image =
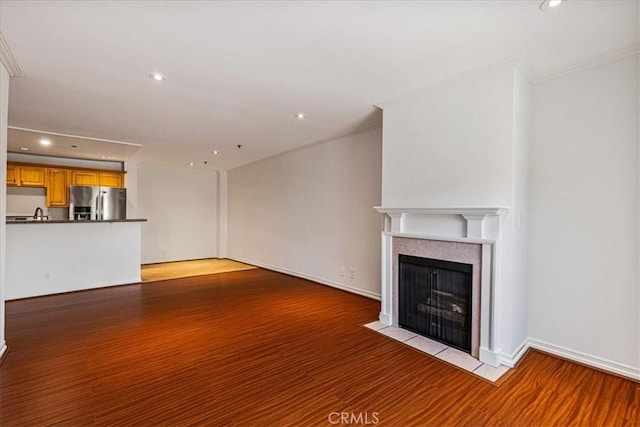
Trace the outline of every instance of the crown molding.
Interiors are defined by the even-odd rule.
[[[609,62],[622,59],[640,54],[640,44],[636,43],[625,47],[594,56],[583,61],[576,62],[567,66],[555,70],[547,73],[539,73],[532,81],[533,83],[537,83],[566,75],[572,73],[580,71]]]
[[[418,98],[427,94],[436,89],[459,84],[489,73],[508,67],[517,67],[528,80],[533,84],[579,71],[608,62],[640,54],[640,43],[631,45],[589,58],[583,61],[576,62],[549,72],[541,72],[529,55],[524,50],[515,56],[480,67],[433,83],[374,104],[378,107],[383,109],[408,100]]]
[[[384,109],[393,105],[412,99],[418,98],[438,89],[449,86],[453,86],[473,79],[486,74],[508,67],[517,66],[530,81],[531,79],[530,73],[535,72],[535,68],[531,65],[524,52],[519,54],[472,70],[441,80],[411,91],[398,95],[375,104],[375,106]]]
[[[17,77],[25,75],[20,68],[13,55],[2,33],[0,31],[0,61],[6,68],[8,72],[10,77]]]
[[[514,64],[522,73],[527,79],[531,83],[533,83],[539,74],[539,70],[534,64],[529,55],[523,50],[517,57],[514,62]]]

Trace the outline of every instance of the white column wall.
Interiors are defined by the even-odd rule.
[[[382,207],[395,207],[510,206],[512,201],[513,123],[513,67],[506,67],[454,84],[440,86],[422,94],[383,105],[383,160]]]
[[[508,326],[500,329],[502,333],[499,342],[503,345],[501,357],[503,363],[511,365],[524,353],[528,336],[527,311],[528,284],[527,249],[528,240],[527,217],[528,183],[528,153],[530,141],[532,106],[532,85],[518,68],[514,68],[513,117],[512,184],[511,204],[509,214],[502,218],[503,222],[500,229],[502,249],[502,285],[497,296],[497,303],[500,308],[501,321]]]
[[[217,193],[218,197],[217,202],[218,213],[217,220],[218,218],[217,227],[217,254],[218,258],[227,258],[227,235],[228,213],[228,173],[225,171],[219,171],[217,174],[218,189]]]
[[[5,275],[6,267],[6,185],[3,185],[6,181],[7,141],[8,109],[9,83],[9,74],[4,65],[0,63],[0,183],[4,183],[0,187],[0,357],[5,352],[7,348],[5,336],[5,297],[6,279]]]
[[[527,165],[527,149],[531,108],[531,85],[515,66],[506,66],[495,70],[447,84],[442,84],[417,94],[396,99],[383,105],[383,169],[382,190],[383,208],[434,208],[498,206],[508,208],[508,213],[500,218],[500,234],[496,240],[497,254],[493,295],[495,334],[492,338],[498,361],[512,366],[525,348],[527,337],[527,305],[526,228],[522,228],[522,218],[526,212]],[[443,227],[431,232],[445,237],[452,231]]]

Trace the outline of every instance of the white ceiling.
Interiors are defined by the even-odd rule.
[[[540,0],[482,1],[90,1],[0,1],[0,29],[25,76],[10,79],[9,125],[13,127],[141,144],[131,159],[135,162],[183,167],[194,161],[198,168],[227,169],[322,140],[381,124],[381,114],[374,104],[474,69],[525,54],[534,80],[601,58],[613,51],[624,52],[638,48],[638,0],[614,1],[565,0],[558,8],[540,12]],[[156,83],[147,76],[156,71],[168,76],[166,81]],[[302,120],[294,116],[303,111],[308,117]]]

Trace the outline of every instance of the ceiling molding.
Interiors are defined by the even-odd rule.
[[[477,68],[467,72],[456,75],[452,77],[441,80],[415,90],[387,99],[375,104],[378,107],[384,109],[402,102],[424,96],[434,90],[445,87],[459,84],[473,79],[478,77],[504,68],[518,65],[523,68],[523,74],[530,79],[532,78],[526,74],[534,69],[529,65],[524,66],[528,63],[525,56],[522,52],[521,54]]]
[[[536,67],[528,54],[524,51],[514,57],[509,58],[451,77],[403,94],[390,98],[375,104],[378,107],[383,109],[408,100],[420,97],[436,89],[448,86],[456,85],[488,73],[510,66],[516,66],[530,82],[534,84],[599,65],[604,63],[629,57],[640,54],[640,44],[634,44],[593,57],[586,60],[571,64],[551,72],[543,73]]]
[[[531,82],[536,83],[548,80],[596,66],[609,62],[622,59],[640,54],[640,44],[637,43],[599,55],[595,56],[583,61],[577,62],[548,73],[541,73]]]
[[[13,55],[2,33],[0,31],[0,61],[6,68],[8,72],[10,77],[17,77],[25,75],[20,68]]]
[[[514,64],[522,73],[526,77],[530,83],[534,82],[539,74],[538,68],[534,64],[530,57],[527,53],[523,51],[518,56]]]

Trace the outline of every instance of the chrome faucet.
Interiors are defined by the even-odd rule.
[[[37,207],[33,216],[34,219],[43,219],[43,212],[42,208],[38,207]]]

